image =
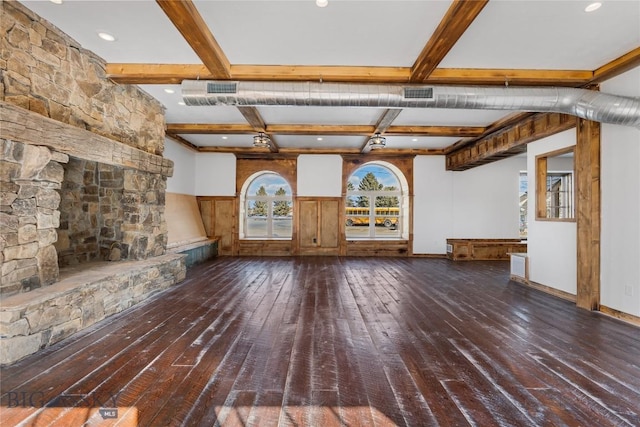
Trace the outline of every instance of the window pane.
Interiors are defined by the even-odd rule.
[[[292,201],[274,201],[272,207],[273,211],[272,226],[272,237],[282,238],[285,237],[292,237]]]
[[[385,238],[392,237],[396,238],[400,236],[400,215],[399,202],[397,197],[378,196],[376,197],[375,218],[375,237]]]
[[[280,176],[274,173],[265,173],[256,178],[249,186],[247,190],[247,195],[268,195],[273,196],[284,195],[291,196],[291,192],[289,184]]]
[[[267,202],[250,200],[247,203],[246,233],[247,237],[262,237],[267,236],[267,222],[268,206]]]
[[[519,213],[520,235],[521,238],[527,238],[528,224],[527,212],[528,208],[528,177],[526,172],[521,172],[519,182]]]
[[[560,219],[573,218],[572,202],[573,194],[572,173],[554,172],[547,173],[547,217]]]
[[[347,186],[347,190],[364,191],[398,191],[400,188],[400,184],[397,178],[393,172],[384,166],[373,164],[369,164],[360,168],[353,173],[349,179]]]
[[[346,236],[349,238],[363,238],[369,236],[369,217],[370,213],[369,206],[369,196],[348,196],[346,202],[345,222],[346,226]]]

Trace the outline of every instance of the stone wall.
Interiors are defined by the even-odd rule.
[[[0,294],[4,294],[27,291],[56,282],[59,273],[57,255],[54,245],[57,239],[56,229],[59,224],[59,207],[60,196],[56,190],[60,188],[64,173],[62,164],[68,161],[67,155],[53,151],[46,147],[29,145],[0,139],[0,231],[0,265],[1,271]]]
[[[124,214],[124,220],[122,226],[123,238],[122,242],[128,249],[127,259],[145,259],[149,257],[161,255],[165,252],[168,236],[167,226],[164,215],[165,209],[166,177],[159,174],[144,173],[125,168],[124,175],[124,191],[121,203]]]
[[[0,99],[63,123],[69,124],[115,140],[150,153],[162,154],[164,147],[164,109],[160,103],[134,85],[118,85],[107,79],[105,73],[105,61],[89,51],[84,49],[74,40],[17,2],[4,0],[0,17]]]

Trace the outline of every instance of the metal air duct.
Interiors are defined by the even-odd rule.
[[[182,84],[182,93],[185,104],[192,106],[214,105],[253,106],[325,106],[348,107],[413,108],[439,108],[505,110],[535,112],[552,112],[563,113],[599,122],[640,127],[640,99],[613,95],[584,89],[556,87],[551,88],[531,87],[500,87],[399,85],[302,82],[265,82],[186,80]]]

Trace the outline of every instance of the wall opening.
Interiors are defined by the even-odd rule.
[[[116,261],[125,259],[129,246],[122,242],[122,226],[124,219],[124,210],[121,203],[124,190],[124,168],[100,163],[93,161],[70,157],[69,161],[64,167],[64,179],[60,191],[61,197],[60,208],[60,226],[58,230],[58,240],[55,245],[57,250],[60,268],[94,261]]]

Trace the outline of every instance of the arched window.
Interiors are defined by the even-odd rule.
[[[401,172],[391,165],[381,162],[372,162],[364,165],[356,170],[348,179],[345,207],[346,238],[351,239],[408,239],[408,233],[408,186]]]
[[[275,172],[263,171],[250,176],[243,188],[241,194],[242,209],[240,233],[241,238],[276,239],[291,239],[292,233],[293,204],[291,187],[284,178]]]

